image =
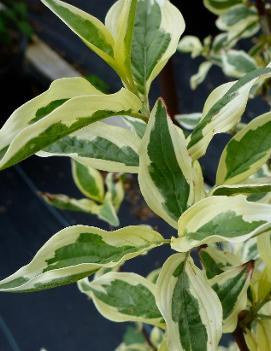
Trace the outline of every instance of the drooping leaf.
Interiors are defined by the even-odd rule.
[[[220,250],[212,246],[208,246],[207,248],[201,248],[199,253],[200,255],[201,262],[204,268],[207,278],[210,279],[214,277],[219,274],[223,273],[225,270],[229,269],[233,266],[237,266],[241,264],[241,260],[238,256],[224,250]]]
[[[168,346],[169,350],[174,350],[183,351],[187,350],[194,351],[216,351],[222,334],[222,308],[219,300],[217,296],[211,288],[203,274],[194,264],[191,258],[187,258],[185,254],[175,254],[170,257],[163,266],[157,282],[157,304],[166,322],[167,330]]]
[[[103,203],[100,207],[99,212],[99,218],[107,222],[111,225],[115,227],[118,227],[120,224],[119,219],[117,214],[117,210],[114,206],[113,201],[113,197],[112,193],[108,192],[107,193],[104,199]]]
[[[249,7],[244,4],[239,4],[232,7],[226,12],[221,15],[216,22],[217,27],[222,31],[226,31],[228,35],[227,40],[230,41],[237,39],[250,37],[255,34],[256,34],[260,27],[259,23],[259,19],[256,8],[252,6]]]
[[[270,134],[271,130],[271,113],[269,112],[254,119],[245,127],[235,135],[232,138],[226,146],[221,156],[217,172],[217,178],[216,180],[217,184],[234,184],[239,183],[255,173],[264,165],[270,156],[271,146]]]
[[[42,119],[70,99],[82,95],[101,95],[103,94],[86,80],[78,77],[79,78],[66,78],[58,79],[53,82],[52,83],[47,91],[36,97],[22,106],[14,112],[1,130],[1,150],[9,144],[19,131]]]
[[[162,238],[160,234],[154,231],[150,227],[144,226],[129,226],[115,231],[109,232],[93,227],[80,225],[68,227],[54,235],[37,253],[31,262],[0,282],[0,291],[7,292],[17,292],[38,291],[72,283],[92,274],[100,268],[110,268],[119,265],[127,260],[142,254],[153,248],[162,244]]]
[[[244,51],[240,50],[228,50],[222,54],[222,66],[224,73],[228,76],[236,78],[240,78],[244,75],[256,69],[257,69],[257,64],[255,60]]]
[[[257,320],[256,324],[252,330],[246,330],[245,337],[245,339],[250,351],[256,351],[260,350],[269,351],[271,350],[271,340],[270,333],[271,325],[271,321],[270,319],[266,319],[264,320]]]
[[[194,174],[194,170],[192,166],[192,161],[188,154],[186,147],[186,142],[181,129],[177,130],[167,114],[166,108],[160,99],[156,104],[152,112],[142,143],[140,152],[139,182],[141,191],[147,203],[152,210],[172,226],[176,228],[178,218],[194,200],[194,185],[193,180]]]
[[[82,212],[90,214],[95,215],[100,219],[106,222],[111,226],[118,227],[120,223],[118,218],[116,209],[114,207],[112,202],[112,198],[111,194],[107,194],[103,200],[103,202],[99,204],[89,199],[83,198],[85,199],[75,199],[63,194],[59,194],[41,193],[42,198],[50,205],[62,210],[72,211],[77,212]]]
[[[95,169],[91,167],[84,166],[84,165],[76,161],[72,160],[72,173],[73,179],[79,190],[87,197],[96,201],[102,202],[104,198],[104,184],[102,175]]]
[[[94,167],[97,169],[109,172],[122,172],[137,173],[138,171],[139,160],[138,151],[141,140],[129,130],[118,126],[109,125],[103,122],[96,122],[89,126],[58,140],[58,141],[50,145],[43,151],[38,153],[38,155],[43,157],[54,156],[67,156],[72,158],[86,166]]]
[[[164,343],[163,342],[165,338],[165,333],[159,328],[155,326],[152,330],[150,334],[150,340],[153,345],[157,348],[159,349],[159,346]]]
[[[99,278],[94,280],[91,282],[86,278],[78,283],[80,291],[91,297],[99,312],[107,319],[117,322],[126,322],[128,321],[141,322],[154,325],[160,325],[162,318],[155,302],[155,285],[146,279],[134,273],[129,273],[109,272]]]
[[[81,78],[75,78],[66,80],[59,80],[53,83],[49,90],[20,107],[15,111],[4,125],[0,131],[0,170],[9,167],[23,160],[68,135],[86,126],[110,116],[117,115],[133,110],[138,110],[141,104],[138,98],[128,90],[122,89],[118,92],[114,94],[108,95],[102,93],[96,89],[87,81]],[[59,95],[62,95],[62,99],[67,88],[66,94],[67,98],[59,107],[54,106],[53,111],[51,104],[59,99]],[[46,115],[42,114],[42,118],[36,119],[37,112],[46,107]],[[34,123],[31,122],[35,119]]]
[[[176,121],[184,128],[188,130],[193,130],[195,127],[199,122],[202,116],[202,113],[198,112],[200,113],[183,114],[179,114],[175,116]]]
[[[197,37],[189,35],[185,36],[180,40],[180,41],[178,45],[178,50],[181,52],[187,53],[191,53],[191,57],[194,58],[198,56],[202,53],[203,49],[203,46],[201,42]]]
[[[232,7],[233,6],[239,4],[243,2],[243,0],[204,0],[204,5],[212,12],[217,15],[222,13],[226,11]]]
[[[144,135],[146,128],[146,126],[147,124],[141,120],[133,118],[133,117],[126,116],[122,116],[121,118],[127,127],[132,131],[140,138],[142,138]]]
[[[221,185],[216,187],[211,191],[212,195],[223,195],[230,196],[238,194],[255,195],[255,201],[257,196],[261,196],[267,193],[271,192],[271,178],[269,177],[265,177],[261,178],[251,179],[246,182],[239,184],[229,184]],[[249,201],[253,201],[253,199],[248,197]]]
[[[235,45],[236,41],[227,42],[228,38],[228,37],[227,33],[221,33],[214,37],[212,44],[212,48],[211,46],[212,51],[211,53],[215,60],[216,61],[218,60],[219,63],[221,63],[221,59],[220,57],[221,50],[223,51],[232,47]],[[217,56],[218,54],[219,56]]]
[[[271,227],[271,205],[249,202],[247,201],[245,196],[238,195],[233,197],[221,196],[211,196],[200,201],[187,210],[180,218],[178,225],[179,229],[179,238],[172,238],[172,248],[182,253],[206,243],[223,242],[241,243],[266,231]]]
[[[263,350],[270,351],[271,349],[271,337],[270,333],[271,327],[271,320],[267,320],[262,320],[257,323],[256,332],[256,339],[258,342],[258,346],[259,350]]]
[[[91,214],[98,214],[99,210],[99,205],[97,205],[94,201],[87,199],[77,199],[69,197],[66,195],[62,194],[40,193],[41,197],[50,205],[62,210],[74,211],[77,212],[83,212]]]
[[[105,180],[107,188],[107,192],[111,194],[112,199],[112,203],[115,209],[118,211],[121,205],[125,195],[124,190],[123,182],[120,176],[117,176],[115,179],[114,176],[112,173],[110,173],[106,176],[106,180]]]
[[[223,332],[226,333],[233,332],[236,328],[238,320],[238,316],[240,312],[246,308],[247,304],[247,290],[249,286],[253,269],[253,263],[249,263],[238,267],[234,267],[216,276],[209,281],[210,284],[218,296],[221,302],[223,310]]]
[[[265,264],[267,268],[267,272],[269,281],[271,282],[271,261],[270,257],[271,253],[271,240],[270,231],[267,232],[257,238],[257,247],[259,254],[261,258]]]
[[[263,268],[263,264],[260,260],[257,268],[257,265],[252,278],[250,286],[250,299],[253,304],[257,304],[260,301],[265,301],[267,296],[271,293],[271,285],[270,272],[270,268],[266,266],[267,267]],[[263,305],[260,312],[258,313],[264,314],[262,313],[270,314],[270,309],[269,311],[270,303],[271,302],[266,302],[268,303],[263,303]],[[260,269],[256,269],[259,267],[260,267]]]
[[[195,90],[205,79],[207,75],[213,64],[211,62],[207,61],[200,64],[200,65],[197,73],[190,77],[190,83],[191,89]]]
[[[215,89],[209,96],[204,106],[203,116],[199,123],[193,131],[188,140],[188,145],[189,151],[193,158],[196,159],[204,155],[211,140],[215,134],[229,131],[239,122],[245,109],[251,88],[258,82],[263,81],[271,76],[271,67],[264,68],[255,70],[249,73],[236,82],[232,82],[224,84]]]

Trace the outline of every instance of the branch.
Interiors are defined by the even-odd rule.
[[[172,119],[174,119],[174,117],[178,112],[178,99],[176,90],[176,86],[174,74],[174,70],[173,63],[172,59],[170,59],[162,71],[160,75],[160,83],[161,95],[165,101],[167,108],[169,114]]]
[[[241,351],[249,351],[249,350],[244,337],[243,331],[238,325],[236,329],[233,333],[233,335],[238,346],[240,350]]]

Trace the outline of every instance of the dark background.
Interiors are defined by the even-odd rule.
[[[49,351],[93,351],[112,351],[119,344],[126,325],[109,322],[99,315],[90,301],[73,285],[43,292],[28,294],[0,294],[0,351],[38,351],[43,346]],[[74,195],[79,195],[71,179],[69,159],[55,158],[41,159],[33,157],[19,165],[0,173],[0,278],[7,276],[29,261],[40,247],[53,234],[65,226],[77,223],[95,225],[107,229],[106,224],[90,216],[58,211],[47,206],[37,195],[37,190]],[[120,83],[115,74],[96,55],[91,53],[67,27],[36,0],[29,0],[32,21],[39,36],[82,72],[86,74],[95,74],[108,83],[113,92],[120,88]],[[181,112],[201,112],[204,101],[213,88],[226,80],[218,69],[213,69],[206,82],[195,92],[191,92],[189,85],[190,76],[196,72],[200,59],[192,61],[188,56],[176,54],[173,61],[178,94],[179,108]],[[16,75],[5,87],[5,98],[1,100],[0,109],[2,122],[19,105],[48,87],[50,83],[28,70],[25,76]],[[214,31],[214,17],[207,12],[199,0],[184,1],[174,1],[181,8],[187,24],[186,34],[194,34],[203,38]],[[126,264],[126,269],[145,274],[162,264],[169,252],[164,247],[151,251],[148,256],[138,258]],[[213,182],[217,160],[227,138],[221,134],[213,142],[203,163],[207,182]],[[107,10],[113,2],[109,0],[70,0],[69,2],[93,14],[103,20]],[[122,225],[142,223],[133,213],[127,200],[122,207],[120,215]],[[149,222],[159,228],[163,234],[168,235],[173,233],[172,229],[154,217]],[[152,102],[159,94],[159,85],[156,80],[152,92]],[[260,107],[252,105],[250,118]]]

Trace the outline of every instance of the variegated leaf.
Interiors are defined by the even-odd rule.
[[[207,248],[203,248],[199,251],[201,262],[204,268],[207,278],[210,279],[220,274],[229,269],[233,266],[237,266],[241,264],[241,260],[238,256],[224,250],[220,250],[212,246],[208,246]]]
[[[152,271],[147,275],[147,279],[151,281],[152,283],[156,284],[159,274],[161,270],[161,268],[158,268]]]
[[[202,113],[198,112],[200,113],[183,114],[179,114],[175,116],[176,121],[178,122],[180,126],[188,130],[193,130],[199,122],[202,116]]]
[[[211,193],[213,195],[223,195],[230,196],[238,194],[256,195],[263,195],[267,193],[271,192],[271,177],[264,177],[262,178],[250,179],[246,182],[239,184],[226,184],[218,186],[213,189]],[[248,197],[249,201],[253,200]]]
[[[216,58],[218,58],[215,61],[219,60],[218,64],[219,63],[221,63],[221,58],[218,56],[216,56],[217,54],[220,55],[220,51],[222,50],[223,51],[230,48],[231,47],[233,47],[236,43],[235,41],[227,42],[228,38],[228,37],[227,33],[221,33],[214,37],[212,44],[212,55]]]
[[[265,233],[257,238],[257,246],[260,257],[263,261],[265,264],[267,268],[267,272],[269,281],[271,282],[271,235],[270,231],[266,233]]]
[[[249,351],[271,351],[271,336],[270,332],[271,328],[271,320],[269,319],[265,319],[263,320],[258,320],[254,326],[254,328],[250,330],[246,330],[246,333],[244,334],[246,342],[249,348]]]
[[[269,267],[264,267],[263,269],[263,265],[261,261],[256,262],[256,265],[258,262],[258,264],[253,274],[250,286],[250,299],[252,303],[252,304],[256,304],[260,301],[264,302],[266,298],[271,292],[271,279]],[[261,314],[265,313],[270,315],[270,302],[266,302],[268,303],[263,303],[263,305],[260,312]]]
[[[120,176],[117,176],[115,179],[113,173],[109,173],[106,177],[105,181],[106,183],[107,188],[107,192],[111,194],[112,198],[112,203],[115,209],[118,211],[123,201],[125,195],[124,190],[123,182]]]
[[[98,217],[111,225],[115,227],[118,227],[120,224],[119,219],[117,214],[117,210],[114,206],[112,193],[108,192],[107,193],[102,204],[99,209]]]
[[[141,323],[136,323],[131,326],[131,324],[127,327],[123,336],[123,341],[115,351],[150,351],[149,347],[143,334],[143,324]]]
[[[205,79],[207,75],[213,64],[211,62],[207,61],[200,64],[200,65],[197,73],[191,76],[190,81],[190,85],[192,90],[195,90]]]
[[[144,135],[146,128],[147,124],[144,121],[127,116],[121,116],[121,118],[125,125],[132,131],[140,138],[142,138]]]
[[[160,346],[159,345],[158,351],[170,351],[168,347],[168,343],[166,337],[165,339]]]
[[[227,51],[222,53],[222,66],[224,73],[228,76],[236,78],[239,78],[248,73],[256,69],[257,69],[257,64],[255,60],[244,51],[240,50],[229,50]]]
[[[253,334],[251,330],[247,329],[246,328],[244,335],[245,341],[247,346],[249,350],[250,351],[258,351],[257,343]]]
[[[236,328],[238,320],[238,316],[240,312],[246,308],[247,304],[247,290],[249,286],[253,269],[253,263],[248,263],[248,264],[237,267],[232,268],[216,276],[209,281],[211,287],[215,291],[221,302],[223,310],[223,332],[226,333],[233,332]]]
[[[186,142],[181,129],[177,129],[167,115],[166,108],[161,100],[158,100],[153,110],[145,133],[143,139],[140,152],[139,182],[141,191],[147,203],[152,210],[172,226],[177,228],[177,221],[180,216],[194,200],[194,186],[193,184],[194,172],[191,159],[186,148]]]
[[[227,40],[231,41],[235,39],[246,38],[251,36],[257,33],[260,28],[259,19],[256,8],[252,6],[249,7],[244,4],[239,4],[232,7],[226,12],[221,15],[216,22],[217,27],[222,31],[228,32],[228,36]]]
[[[148,343],[140,344],[142,343],[135,344],[131,344],[125,345],[127,344],[122,343],[114,350],[117,351],[152,351],[148,345],[146,344]]]
[[[76,97],[86,95],[101,95],[103,94],[86,80],[78,77],[79,78],[64,78],[55,80],[50,86],[48,90],[33,99],[22,106],[13,113],[7,122],[6,122],[1,130],[1,151],[5,147],[7,147],[18,133],[25,128],[42,119],[46,116],[69,100]]]
[[[117,126],[109,125],[103,122],[96,122],[89,126],[58,140],[58,141],[50,145],[43,151],[37,154],[42,157],[55,156],[67,156],[79,161],[82,165],[93,167],[97,169],[109,172],[120,172],[137,173],[138,171],[139,160],[138,151],[141,141],[131,130]]]
[[[258,350],[260,350],[271,351],[271,337],[270,333],[271,327],[271,320],[267,319],[268,320],[262,320],[257,323],[256,330],[256,338],[258,346]]]
[[[0,131],[0,170],[13,165],[23,160],[62,138],[88,125],[113,115],[139,109],[141,104],[138,98],[128,90],[122,89],[117,93],[109,95],[104,94],[97,90],[88,82],[80,78],[75,78],[66,80],[60,80],[53,83],[49,90],[20,107],[15,111],[4,125]],[[66,85],[72,85],[72,92],[68,91],[66,99],[62,98],[59,104],[59,95],[64,95],[61,89],[65,90]],[[76,92],[78,96],[71,96],[74,92]]]
[[[157,327],[153,327],[153,328],[150,334],[150,340],[153,345],[157,348],[159,349],[159,346],[164,343],[163,342],[165,338],[165,334],[163,330]]]
[[[93,227],[80,225],[68,227],[54,235],[37,253],[31,262],[0,282],[0,291],[7,292],[17,292],[38,291],[72,283],[92,274],[100,268],[110,268],[120,264],[130,259],[140,255],[157,246],[161,245],[163,240],[160,234],[146,226],[129,226],[115,231],[109,232]]]
[[[241,243],[266,231],[271,227],[271,206],[264,204],[248,202],[245,196],[239,195],[233,197],[221,196],[211,196],[200,201],[187,210],[180,218],[178,225],[179,229],[179,238],[172,238],[172,248],[180,252],[185,252],[206,243],[223,242]]]
[[[161,324],[162,318],[155,302],[155,285],[146,279],[135,273],[130,273],[110,272],[90,282],[87,278],[78,282],[79,290],[91,298],[99,312],[107,319],[117,322],[125,322],[129,321],[140,322],[155,325]]]
[[[206,184],[204,183],[204,179],[201,166],[199,162],[196,159],[193,163],[193,167],[194,183],[194,203],[195,203],[206,197]]]
[[[255,173],[264,165],[270,156],[271,148],[271,142],[270,138],[271,128],[271,113],[269,112],[262,115],[253,120],[245,127],[235,135],[232,138],[226,146],[221,156],[217,172],[216,183],[219,184],[234,184],[239,183]]]
[[[87,197],[98,202],[102,202],[104,198],[104,183],[102,175],[95,169],[89,166],[88,167],[76,161],[72,160],[72,173],[73,179],[76,185],[81,192],[83,194]]]
[[[229,243],[233,250],[232,253],[240,258],[241,262],[241,263],[245,263],[249,261],[256,261],[259,257],[259,255],[257,247],[257,236],[255,236],[244,242],[233,243]],[[263,233],[259,233],[262,234],[259,236],[263,235]]]
[[[112,35],[114,39],[114,57],[121,77],[125,77],[125,80],[130,88],[133,89],[133,82],[131,61],[132,45],[135,17],[136,16],[137,0],[117,0],[113,5],[108,12],[105,19],[105,25]],[[123,69],[124,73],[121,72]]]
[[[143,96],[147,96],[151,83],[161,71],[169,59],[176,51],[180,37],[186,27],[182,16],[178,9],[167,0],[138,0],[134,31],[132,45],[132,64],[133,76],[138,90]]]
[[[74,33],[78,35],[87,46],[97,54],[106,62],[116,70],[116,66],[114,58],[114,39],[112,35],[102,22],[93,16],[63,1],[57,0],[41,0],[43,3],[45,5],[61,19]]]
[[[188,140],[188,147],[190,153],[194,159],[198,158],[204,155],[211,140],[215,134],[229,131],[239,122],[246,106],[252,86],[258,82],[268,78],[271,76],[271,68],[267,67],[267,68],[258,69],[249,73],[236,82],[232,82],[224,84],[215,89],[209,96],[204,106],[203,116],[199,123],[193,131]]]
[[[62,210],[65,210],[79,212],[83,212],[97,215],[99,212],[99,205],[97,205],[94,201],[87,199],[77,199],[69,197],[63,194],[62,194],[40,193],[41,197],[50,205]]]
[[[201,42],[197,37],[189,35],[185,36],[180,40],[180,41],[178,45],[178,49],[180,52],[187,53],[191,53],[192,58],[194,58],[198,56],[202,53],[203,49],[203,46]]]
[[[72,211],[77,212],[82,212],[90,214],[95,215],[100,219],[106,222],[110,225],[116,227],[120,225],[119,220],[117,215],[117,211],[113,205],[112,196],[109,192],[105,197],[102,203],[98,204],[90,199],[75,199],[63,194],[59,194],[41,193],[42,198],[50,205],[62,210]]]
[[[187,258],[185,254],[175,254],[170,257],[164,265],[158,279],[157,286],[157,304],[166,322],[167,328],[167,333],[169,350],[183,351],[187,350],[194,351],[216,351],[222,334],[222,308],[219,299],[209,285],[207,280],[199,269],[194,264],[191,258]]]
[[[212,12],[217,15],[229,10],[232,6],[239,4],[243,2],[243,0],[204,0],[204,5]]]

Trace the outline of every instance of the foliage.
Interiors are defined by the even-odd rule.
[[[49,205],[65,211],[80,212],[95,215],[100,219],[115,227],[119,226],[120,222],[117,213],[124,199],[124,188],[123,179],[125,175],[112,173],[104,174],[104,172],[100,172],[89,165],[85,165],[74,160],[72,160],[72,177],[75,185],[84,197],[79,199],[71,197],[65,194],[53,194],[46,192],[39,192],[44,201]],[[105,82],[95,75],[90,75],[85,77],[95,88],[104,93],[109,93],[109,87]],[[51,105],[55,109],[63,100],[59,100]],[[46,109],[41,109],[40,115],[46,114]],[[98,129],[94,135],[97,136]]]
[[[76,161],[72,160],[72,174],[74,182],[78,189],[86,197],[79,199],[73,198],[69,196],[62,194],[40,193],[43,199],[50,205],[62,210],[86,213],[96,215],[102,220],[103,220],[112,226],[119,226],[119,220],[117,214],[124,197],[124,190],[121,175],[115,175],[111,173],[108,173],[104,182],[103,174],[90,166],[86,166]]]
[[[241,348],[245,339],[250,350],[264,350],[270,344],[266,330],[270,329],[271,271],[270,261],[271,245],[270,237],[271,221],[270,193],[271,189],[270,172],[267,164],[271,148],[270,138],[271,118],[270,111],[258,117],[233,136],[223,151],[218,168],[216,185],[206,190],[199,161],[216,133],[229,132],[239,123],[252,90],[261,82],[271,77],[271,68],[267,66],[252,71],[237,81],[224,84],[216,88],[207,99],[200,117],[188,135],[170,119],[164,102],[159,98],[150,111],[148,95],[152,82],[175,52],[184,27],[183,15],[167,0],[118,0],[109,11],[104,24],[89,14],[58,0],[43,0],[84,42],[117,72],[125,87],[113,94],[104,94],[83,78],[69,78],[56,80],[47,91],[17,109],[0,130],[0,169],[5,169],[37,153],[42,157],[59,156],[70,157],[76,167],[81,167],[96,179],[94,192],[84,188],[82,179],[77,178],[77,184],[84,194],[95,201],[104,199],[101,183],[95,169],[115,173],[133,173],[138,175],[140,190],[148,206],[177,232],[173,235],[162,235],[147,225],[129,226],[112,231],[81,225],[68,227],[55,234],[37,253],[31,262],[0,282],[0,292],[34,292],[77,282],[81,292],[91,298],[100,313],[114,322],[136,322],[136,332],[126,336],[118,351],[154,350],[165,351],[217,351],[223,333],[234,333],[238,344]],[[120,265],[161,245],[169,245],[176,252],[169,256],[163,266],[146,277],[133,273],[120,272]],[[108,123],[109,116],[122,123],[117,126]],[[223,350],[237,350],[237,344],[233,344]],[[150,334],[146,324],[153,328]],[[138,336],[139,331],[145,338]]]
[[[221,0],[205,0],[204,3],[207,8],[218,17],[216,25],[220,33],[214,37],[209,36],[201,42],[196,36],[187,36],[183,37],[179,44],[178,48],[179,52],[190,53],[193,58],[200,56],[205,59],[200,65],[197,73],[191,77],[191,87],[194,89],[203,82],[212,66],[219,66],[227,77],[239,78],[257,68],[265,67],[271,60],[271,11],[269,2],[265,0],[239,0],[233,1]],[[270,81],[263,81],[257,86],[254,93],[263,95],[270,104],[269,94]],[[246,40],[244,45],[244,38]]]

